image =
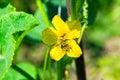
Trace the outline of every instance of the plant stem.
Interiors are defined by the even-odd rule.
[[[76,62],[77,76],[78,80],[86,80],[86,75],[85,68],[84,55],[82,41],[81,42],[82,39],[84,30],[87,28],[88,21],[87,20],[88,16],[87,13],[88,15],[87,10],[88,5],[87,4],[87,0],[85,0],[84,3],[83,10],[83,14],[85,21],[84,25],[83,25],[80,37],[78,40],[78,42],[80,45],[78,46],[80,46],[82,51],[82,55],[74,62]]]
[[[85,19],[85,22],[82,28],[81,35],[80,33],[80,38],[78,40],[79,45],[80,43],[79,47],[80,46],[83,53],[79,58],[75,60],[76,66],[77,76],[78,80],[86,80],[85,64],[84,59],[84,55],[83,48],[81,40],[83,35],[83,33],[86,28],[88,22],[87,21],[88,16],[87,15],[87,10],[88,4],[87,6],[87,1],[85,0],[84,2],[83,11],[83,15]],[[80,19],[76,17],[80,17],[78,15],[81,8],[83,4],[83,0],[71,0],[71,20],[75,20]]]
[[[49,45],[46,51],[44,61],[43,74],[42,80],[45,80],[45,74],[47,65],[47,61],[50,48],[50,47]]]
[[[36,72],[37,72],[36,76],[36,80],[40,80],[39,70],[40,69],[36,67]]]
[[[62,80],[62,79],[64,75],[64,67],[66,66],[62,66],[62,65],[61,61],[58,61],[57,64],[57,73],[58,77],[57,75],[57,80]]]
[[[85,30],[87,27],[87,23],[84,23],[84,25],[82,27],[81,33],[79,39],[78,38],[78,43],[79,45],[83,36],[83,34]]]
[[[70,17],[70,0],[66,0],[67,10],[68,17]]]
[[[42,16],[43,16],[43,19],[47,27],[51,26],[50,25],[49,20],[45,11],[42,4],[41,0],[36,0],[36,2],[40,11]]]
[[[71,19],[74,20],[76,19],[76,0],[71,0],[71,5],[70,3],[71,7]]]
[[[51,59],[49,54],[48,65],[48,67],[50,78],[52,80],[52,75],[51,64]]]
[[[75,60],[76,66],[77,76],[78,80],[86,80],[86,73],[85,68],[84,55],[83,49],[82,40],[79,46],[81,47],[82,52],[83,52],[81,56]]]
[[[83,27],[82,25],[82,30],[80,36],[78,40],[78,42],[79,44],[81,40],[85,29],[87,28],[88,23],[87,18],[88,20],[88,12],[87,8],[88,8],[87,0],[85,0],[84,3],[83,10],[84,22]],[[81,3],[81,5],[82,5],[82,4]]]
[[[15,70],[20,73],[24,76],[29,80],[35,80],[33,77],[23,70],[14,64],[13,63],[11,67]]]

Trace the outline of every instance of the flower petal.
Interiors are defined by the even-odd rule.
[[[50,28],[45,28],[47,29],[43,30],[42,35],[42,40],[45,44],[50,45],[52,45],[56,43],[58,38],[57,34],[56,36],[56,32],[52,27],[48,27]]]
[[[80,21],[76,20],[71,20],[73,21],[68,21],[66,22],[69,27],[70,30],[72,30],[76,29],[81,31],[82,27],[81,29],[81,25]]]
[[[60,45],[57,45],[53,47],[50,52],[50,57],[55,60],[58,61],[65,55],[65,51],[62,50]]]
[[[74,39],[79,38],[80,34],[80,31],[76,29],[72,30],[72,31],[65,35],[65,39]]]
[[[67,52],[67,55],[70,57],[79,57],[82,53],[82,52],[78,44],[73,40],[68,40],[67,43],[71,49]]]
[[[57,15],[53,17],[52,22],[52,23],[58,32],[59,37],[60,36],[64,35],[64,34],[69,32],[70,30],[67,24]]]

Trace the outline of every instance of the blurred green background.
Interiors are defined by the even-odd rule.
[[[93,4],[91,2],[91,6],[92,5],[96,5],[97,13],[94,23],[91,25],[89,27],[85,32],[83,42],[84,40],[84,48],[86,64],[87,79],[90,80],[120,80],[120,61],[120,27],[119,29],[120,21],[120,0],[110,0],[112,1],[107,0],[87,0],[90,1],[94,1]],[[90,10],[94,13],[96,11],[94,11],[95,9],[94,8]],[[97,2],[98,1],[98,5]]]
[[[120,28],[119,30],[120,22],[120,0],[88,0],[89,7],[88,8],[88,22],[89,22],[88,26],[89,26],[85,31],[83,39],[84,52],[85,58],[86,69],[87,79],[90,80],[120,80],[120,34]],[[45,25],[42,19],[42,16],[40,12],[37,8],[37,6],[35,2],[35,0],[10,0],[9,2],[14,6],[15,6],[17,11],[24,11],[28,13],[33,14],[40,22],[40,26],[39,26],[34,29],[30,31],[24,39],[23,42],[19,48],[16,52],[16,54],[14,57],[14,62],[26,70],[31,68],[30,72],[29,70],[27,70],[31,73],[32,72],[33,77],[35,77],[36,71],[35,67],[34,66],[33,68],[33,64],[37,66],[36,67],[40,67],[43,63],[43,58],[46,47],[46,45],[42,44],[41,38],[41,34],[40,34],[45,27]],[[57,13],[58,6],[60,2],[60,0],[42,0],[44,8],[48,16],[50,21],[51,21],[52,17]],[[63,0],[62,5],[62,11],[61,16],[65,21],[67,18],[67,13],[65,0]],[[11,69],[8,73],[6,77],[6,80],[11,76],[13,76],[9,74],[12,72],[15,73],[19,74],[17,76],[18,78],[20,74]],[[0,2],[5,2],[5,3],[9,0],[1,0]],[[28,65],[32,67],[27,67]],[[24,63],[28,62],[27,63],[27,64]],[[14,80],[16,80],[15,77]],[[23,66],[24,64],[24,68]]]

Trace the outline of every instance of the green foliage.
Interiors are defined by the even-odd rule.
[[[50,0],[48,1],[52,3],[52,4],[57,6],[60,5],[63,7],[66,7],[66,1],[64,0]],[[62,1],[62,4],[60,4],[60,1]]]
[[[58,79],[56,80],[62,80],[63,77],[65,77],[65,70],[67,65],[71,63],[72,63],[73,60],[74,59],[67,56],[64,56],[61,60],[57,62],[57,69]]]
[[[71,1],[70,0],[71,4],[70,10],[71,18],[73,20],[79,20],[80,19],[82,14],[81,9],[82,11],[83,5],[85,0],[72,0]]]
[[[0,13],[3,15],[0,15],[0,52],[1,50],[0,57],[0,79],[3,78],[4,74],[7,72],[10,67],[10,66],[12,63],[13,57],[15,53],[14,53],[17,47],[18,47],[26,33],[31,29],[36,26],[39,22],[31,15],[27,14],[23,12],[16,12],[14,8],[15,7],[13,7],[10,5],[9,5],[5,8],[0,8]],[[15,38],[14,36],[15,34]]]
[[[50,20],[53,20],[51,19],[55,16],[54,15],[58,14],[58,9],[60,2],[59,4],[60,0],[48,0],[50,1],[46,4],[47,8],[47,14]],[[67,20],[68,16],[67,13],[67,9],[65,8],[67,7],[61,6],[61,17],[64,21]],[[65,0],[62,0],[62,4],[64,4],[64,1],[66,4]],[[59,3],[55,3],[55,4],[51,2],[57,2]]]
[[[9,5],[6,7],[0,8],[0,17],[4,16],[5,15],[10,12],[15,12],[15,8],[10,5]]]
[[[115,14],[118,13],[119,13],[120,7],[116,6],[115,6],[112,11],[108,11],[110,12],[106,14],[103,14],[103,12],[99,12],[95,22],[93,26],[90,28],[89,27],[90,34],[88,33],[86,33],[90,35],[88,37],[87,35],[87,40],[91,43],[92,43],[98,46],[103,46],[103,45],[107,39],[111,37],[120,36],[120,32],[118,28],[120,27],[118,26],[120,22],[118,19],[118,16],[120,16],[120,14]]]
[[[10,0],[18,9],[16,10],[23,10],[27,12],[34,13],[35,9],[36,11],[34,16],[34,17],[26,13],[22,12],[16,12],[14,7],[10,5],[7,6],[8,2],[7,1],[9,0],[0,0],[0,80],[5,76],[4,80],[17,80],[22,79],[27,80],[27,78],[20,74],[16,71],[9,67],[12,63],[13,57],[15,53],[15,51],[20,44],[24,36],[27,34],[27,38],[29,38],[28,43],[34,40],[40,43],[43,39],[43,42],[49,45],[52,45],[56,43],[57,37],[50,29],[46,28],[47,27],[45,22],[44,15],[46,15],[50,20],[48,20],[48,24],[51,19],[52,21],[53,16],[57,14],[58,12],[58,8],[61,4],[61,15],[62,19],[67,20],[68,16],[67,15],[66,4],[66,0],[42,0],[41,1],[41,4],[35,4],[35,1],[35,0]],[[86,33],[84,40],[87,40],[88,44],[90,44],[89,49],[92,48],[94,53],[100,56],[100,52],[104,52],[101,50],[97,50],[99,51],[95,52],[100,46],[100,49],[103,48],[104,44],[110,37],[119,36],[120,36],[119,25],[120,22],[119,17],[120,10],[119,3],[120,5],[120,0],[110,0],[112,1],[104,0],[86,0],[88,3],[88,24],[90,27]],[[120,72],[119,68],[120,66],[118,63],[120,62],[120,57],[118,54],[117,56],[111,55],[113,56],[108,56],[100,58],[97,62],[96,75],[97,73],[101,73],[105,80],[120,80],[119,76]],[[72,15],[76,17],[74,18],[81,21],[81,23],[77,23],[80,21],[68,21],[67,23],[70,27],[70,29],[81,29],[81,27],[85,23],[83,13],[84,11],[83,6],[84,0],[70,0],[74,3],[72,7]],[[57,77],[56,74],[56,67],[58,68],[58,76],[62,77],[66,75],[64,75],[64,71],[66,67],[66,65],[71,63],[73,59],[65,56],[58,64],[57,67],[53,62],[49,63],[50,62],[48,59],[48,66],[46,71],[45,78],[47,80],[55,78]],[[30,73],[31,76],[36,79],[36,71],[34,66],[28,63],[22,63],[17,65],[28,73]],[[36,45],[28,46],[28,44],[26,49],[25,47],[25,51],[32,54],[36,52],[33,48],[30,51],[31,47],[32,47]],[[43,11],[44,9],[47,14],[47,15],[42,12],[42,10],[36,10],[36,6],[36,5],[40,5],[39,8],[41,8],[41,6],[44,6]],[[41,78],[44,74],[43,67],[44,66],[40,66],[39,68],[40,72],[39,74]],[[38,52],[36,53],[43,53],[45,52],[41,49],[45,46],[41,46],[37,48],[42,52]],[[39,64],[36,60],[37,65],[42,65],[42,58]],[[53,68],[49,72],[49,66]],[[118,5],[113,6],[115,1]],[[39,22],[40,22],[40,25],[36,26]],[[34,18],[35,17],[40,21],[38,21]],[[3,75],[7,72],[8,72],[7,75]],[[22,43],[26,46],[26,43]],[[53,74],[52,78],[50,74]],[[23,53],[23,57],[25,57]],[[44,56],[42,54],[42,56],[40,58]],[[93,65],[93,61],[91,61],[92,63]],[[36,0],[37,1],[40,1],[40,0]],[[36,27],[33,29],[31,28]],[[48,35],[45,34],[50,34]],[[22,50],[20,53],[21,54]],[[70,74],[71,76],[71,71]]]
[[[42,41],[42,35],[41,35],[43,30],[47,27],[43,19],[43,17],[40,10],[38,9],[35,13],[35,15],[34,15],[39,21],[40,23],[41,21],[40,25],[39,25],[27,33],[27,37],[28,36],[34,40],[41,41]],[[45,7],[44,7],[45,9],[47,8]]]
[[[102,58],[101,57],[98,61],[98,66],[99,66],[97,70],[97,73],[99,73],[103,76],[105,76],[101,79],[108,80],[119,80],[120,78],[119,76],[120,72],[120,63],[119,65],[120,59],[120,55],[118,54],[113,53],[112,55],[106,56]]]
[[[25,76],[21,74],[12,68],[10,68],[10,69],[3,80],[29,80],[25,77],[23,77]],[[30,75],[34,78],[36,78],[36,73],[37,75],[36,70],[36,68],[34,67],[35,66],[27,62],[23,62],[25,63],[19,63],[17,66],[22,69],[28,73],[32,73]],[[12,74],[11,75],[11,73],[12,73]]]
[[[87,0],[88,4],[88,25],[92,25],[93,24],[95,20],[99,9],[98,8],[99,4],[98,0]]]
[[[5,1],[6,2],[0,1],[0,8],[4,8],[4,7],[8,6],[9,3]]]

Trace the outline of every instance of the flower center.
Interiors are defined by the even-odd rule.
[[[59,38],[59,42],[62,50],[67,51],[71,50],[70,49],[69,43],[68,45],[67,42],[69,39],[66,39],[64,38],[65,34]]]
[[[70,49],[69,45],[63,42],[62,44],[61,42],[61,46],[62,50],[67,51],[71,50]]]

